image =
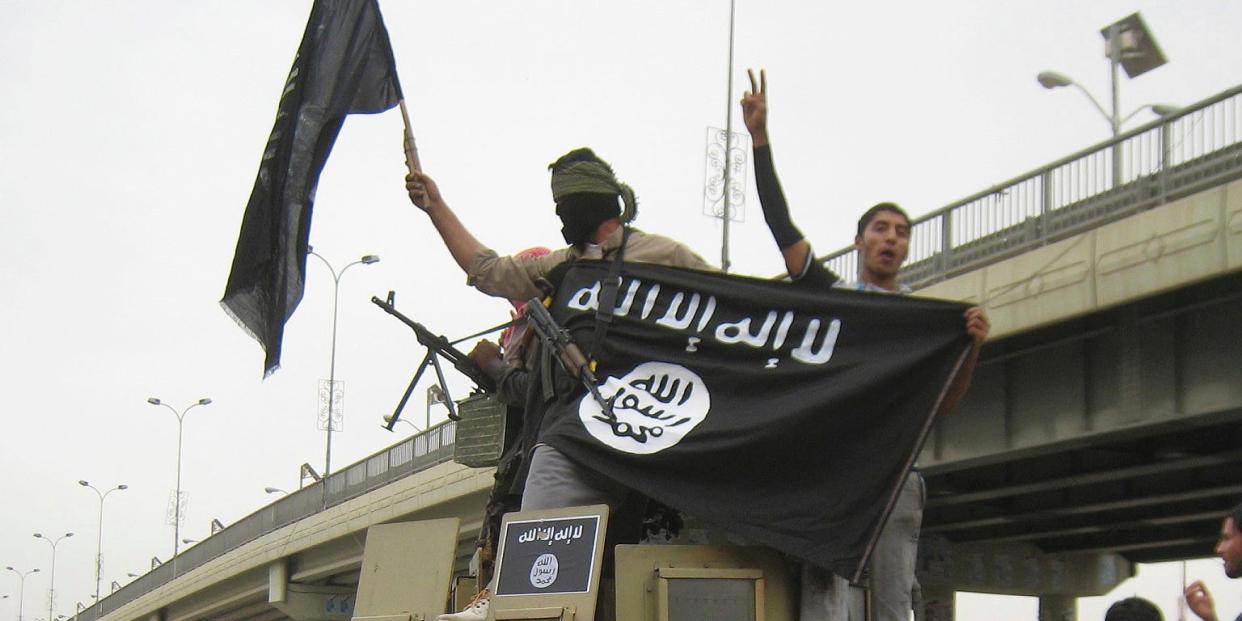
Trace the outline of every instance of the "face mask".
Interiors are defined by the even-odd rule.
[[[561,231],[565,241],[569,244],[589,243],[595,231],[601,223],[618,215],[615,197],[604,195],[571,195],[564,201],[558,203],[556,211],[563,224]]]
[[[563,226],[561,232],[567,244],[576,244],[589,242],[595,227],[584,221],[571,221],[562,217]]]

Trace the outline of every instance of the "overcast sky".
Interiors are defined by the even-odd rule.
[[[104,529],[104,585],[146,570],[153,555],[168,559],[173,537],[164,515],[175,476],[177,425],[171,411],[145,403],[153,395],[180,409],[205,396],[215,403],[189,412],[185,426],[183,487],[190,495],[182,536],[203,539],[214,517],[228,525],[271,500],[263,487],[295,488],[300,463],[324,466],[324,434],[316,429],[317,381],[328,376],[333,283],[327,268],[312,259],[304,300],[286,329],[282,370],[262,381],[262,350],[218,307],[245,207],[285,79],[309,14],[310,0],[171,2],[164,0],[0,0],[0,223],[0,377],[5,385],[0,526],[0,564],[44,570],[26,581],[25,616],[45,617],[50,547],[30,534],[76,533],[61,544],[57,567],[58,615],[91,598],[98,500],[76,481],[131,487],[108,498]],[[381,2],[425,168],[475,236],[502,252],[561,244],[545,166],[572,147],[593,146],[639,194],[641,229],[678,236],[712,262],[719,262],[720,225],[702,214],[705,131],[736,111],[747,67],[767,67],[773,152],[797,222],[820,253],[848,245],[856,216],[875,201],[894,200],[920,215],[1109,137],[1109,126],[1084,96],[1069,89],[1045,91],[1033,77],[1046,68],[1073,76],[1106,103],[1110,84],[1099,28],[1140,10],[1171,62],[1122,86],[1123,113],[1145,103],[1190,104],[1242,82],[1236,38],[1242,3],[1222,0],[1160,1],[737,2],[735,93],[726,96],[728,3],[655,1]],[[338,268],[364,254],[379,254],[380,264],[352,267],[342,281],[336,371],[345,384],[345,431],[333,437],[334,470],[382,449],[402,437],[381,429],[422,356],[409,330],[368,303],[369,297],[395,289],[399,309],[439,333],[458,337],[506,319],[506,305],[470,290],[423,214],[410,206],[404,192],[400,114],[349,118],[320,182],[310,242]],[[748,180],[748,217],[732,234],[734,272],[769,276],[782,268]],[[5,571],[0,616],[16,613],[18,579]],[[422,424],[424,381],[404,415]],[[1242,596],[1218,596],[1225,617],[1242,610]],[[450,385],[460,397],[468,384],[456,379]],[[1219,580],[1218,563],[1202,571]]]

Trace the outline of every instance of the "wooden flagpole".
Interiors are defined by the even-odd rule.
[[[410,119],[404,99],[401,99],[399,105],[404,124],[404,149],[407,168],[409,172],[421,171],[421,165],[419,160],[418,153],[412,131]]]

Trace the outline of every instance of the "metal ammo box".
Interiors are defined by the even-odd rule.
[[[505,442],[505,434],[507,407],[492,395],[486,394],[477,394],[464,399],[457,404],[458,413],[460,417],[457,426],[453,460],[460,464],[471,467],[491,467],[497,465],[501,456]]]

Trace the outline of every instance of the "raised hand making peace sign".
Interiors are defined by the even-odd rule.
[[[761,69],[760,74],[760,80],[757,85],[753,70],[748,69],[748,75],[752,90],[745,91],[741,102],[744,123],[752,137],[753,146],[758,147],[768,144],[768,137],[766,131],[766,117],[767,113],[766,98],[766,72]]]

